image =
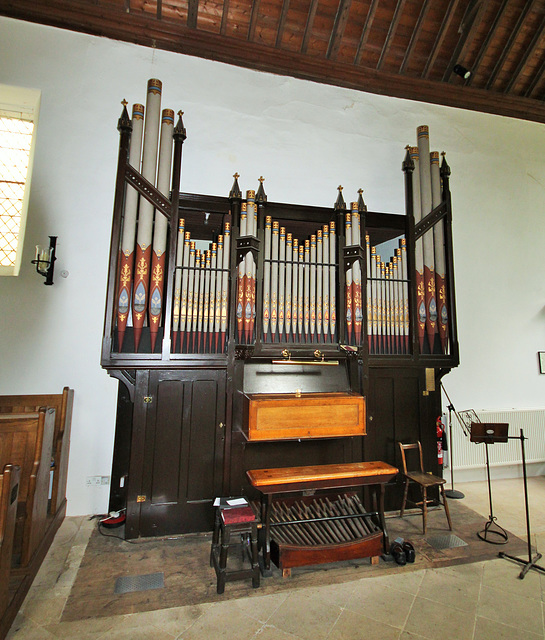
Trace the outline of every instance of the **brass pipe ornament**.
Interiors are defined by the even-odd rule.
[[[36,265],[36,271],[38,273],[46,278],[44,284],[47,285],[53,285],[54,265],[56,258],[56,246],[57,236],[49,236],[50,243],[48,248],[40,245],[36,245],[36,250],[35,259],[30,262]]]

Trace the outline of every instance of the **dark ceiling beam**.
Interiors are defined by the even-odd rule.
[[[529,46],[526,49],[515,70],[512,75],[510,80],[505,89],[504,93],[510,93],[518,81],[522,73],[526,67],[529,61],[543,42],[543,34],[545,22],[545,15],[544,15],[539,26],[536,31]]]
[[[229,0],[224,0],[223,3],[223,7],[220,28],[220,32],[221,36],[226,34],[227,24],[229,12]]]
[[[524,93],[524,98],[534,98],[538,97],[534,95],[535,90],[539,85],[545,74],[545,55],[542,54],[541,58],[541,63],[539,67],[535,73],[533,78],[528,87]]]
[[[510,0],[503,0],[499,10],[494,17],[493,24],[489,27],[487,35],[471,67],[472,74],[465,84],[471,85],[479,70],[480,65],[487,50],[496,33],[499,25],[502,19],[507,6]]]
[[[490,90],[493,85],[499,72],[502,68],[509,55],[514,44],[518,36],[529,11],[534,7],[536,0],[532,0],[531,4],[527,2],[524,5],[514,28],[511,32],[507,42],[501,54],[497,59],[493,69],[486,84],[485,88]]]
[[[461,35],[452,55],[443,77],[443,82],[448,82],[451,76],[455,64],[464,62],[465,56],[468,49],[471,45],[475,36],[475,33],[481,22],[486,4],[487,3],[480,0],[476,0],[469,5],[460,27]]]
[[[284,34],[285,26],[286,21],[290,3],[290,0],[283,0],[281,14],[279,19],[279,23],[275,45],[278,49],[281,45],[282,39]]]
[[[460,0],[451,0],[444,16],[442,23],[438,32],[433,46],[421,76],[422,78],[427,79],[434,66],[447,33],[453,19]]]
[[[378,3],[378,0],[371,0],[371,2],[362,31],[355,57],[354,65],[359,66],[361,61],[362,56],[369,36],[376,12]]]
[[[534,93],[537,87],[540,83],[545,73],[545,56],[542,62],[532,79],[530,84],[523,95],[528,98],[535,98]]]
[[[157,6],[156,15],[158,20],[160,20],[162,17],[162,0],[157,0]]]
[[[309,41],[312,31],[314,21],[317,9],[318,0],[311,0],[306,22],[304,34],[300,50],[301,54],[305,54],[307,51]]]
[[[249,48],[245,40],[223,37],[218,34],[191,29],[174,20],[150,20],[146,16],[125,13],[121,8],[109,10],[106,17],[103,6],[98,8],[90,4],[72,0],[69,10],[62,0],[49,0],[47,4],[36,4],[34,0],[11,0],[1,5],[0,14],[6,16],[110,38],[208,59],[275,74],[280,74],[371,93],[467,109],[545,123],[545,102],[503,93],[498,100],[498,94],[480,89],[436,82],[373,70],[278,49],[258,43]]]
[[[352,0],[340,0],[337,10],[334,25],[329,42],[326,56],[328,59],[335,60],[337,56],[344,33],[345,28],[348,20],[350,7],[351,7]]]
[[[188,4],[188,8],[187,23],[188,28],[195,29],[197,25],[198,10],[199,0],[189,0]]]
[[[252,4],[252,8],[249,27],[248,31],[248,35],[247,39],[251,42],[254,40],[260,3],[260,0],[253,0]]]
[[[376,66],[377,70],[380,70],[386,57],[387,56],[392,45],[396,30],[400,20],[406,1],[407,0],[398,0],[388,31],[378,62]]]
[[[431,6],[430,0],[424,0],[415,26],[411,35],[411,38],[403,59],[399,72],[403,74],[412,56],[414,49],[422,31],[422,27]]]

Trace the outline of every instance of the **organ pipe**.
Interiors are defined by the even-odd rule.
[[[133,277],[135,238],[138,204],[138,193],[132,185],[127,185],[125,199],[124,215],[119,266],[118,298],[117,307],[118,346],[118,350],[122,352],[125,331],[129,314],[131,293]],[[129,164],[133,167],[139,169],[140,167],[144,117],[144,105],[134,103],[132,111],[132,131],[129,155]]]
[[[163,306],[163,294],[165,275],[167,241],[168,219],[160,212],[156,212],[153,230],[153,248],[151,262],[151,281],[149,301],[149,312],[151,347],[151,351],[154,352]],[[174,111],[166,109],[162,111],[157,177],[157,190],[167,197],[169,193],[172,157],[174,121]]]
[[[139,209],[137,241],[135,260],[135,272],[132,309],[135,345],[135,350],[138,351],[148,302],[151,249],[153,231],[154,207],[147,199],[141,198]],[[151,184],[155,185],[157,161],[162,83],[156,79],[150,79],[148,83],[148,89],[146,102],[141,173]]]
[[[438,152],[429,152],[429,133],[427,125],[417,128],[417,146],[407,148],[411,163],[412,205],[416,230],[414,253],[415,273],[408,273],[407,241],[402,233],[397,247],[372,243],[375,231],[366,229],[366,209],[360,188],[358,201],[345,206],[341,187],[329,222],[309,231],[306,237],[296,238],[284,221],[262,214],[266,198],[260,177],[259,208],[255,190],[248,190],[244,202],[236,178],[230,198],[237,216],[243,254],[238,256],[232,303],[229,296],[230,244],[230,214],[224,216],[221,228],[215,227],[213,240],[206,248],[192,238],[182,217],[171,228],[176,236],[171,246],[172,294],[171,345],[172,353],[225,353],[229,325],[228,318],[230,303],[235,311],[235,340],[240,344],[291,342],[305,344],[336,342],[337,303],[342,304],[343,314],[341,336],[346,345],[363,346],[366,341],[370,355],[401,355],[410,354],[410,282],[415,282],[418,343],[421,353],[448,353],[447,256],[443,201],[444,196]],[[172,159],[174,115],[170,109],[160,110],[162,84],[157,80],[149,80],[146,107],[133,105],[132,138],[128,150],[128,164],[154,187],[145,186],[148,193],[154,189],[165,199],[147,196],[132,173],[126,190],[119,244],[115,317],[117,324],[117,348],[121,352],[131,310],[136,352],[145,326],[153,353],[166,306],[163,297],[167,267],[165,262],[169,227],[164,202],[168,200]],[[345,275],[341,300],[337,300],[339,269]],[[345,224],[337,243],[336,220]],[[261,312],[256,336],[256,306]],[[256,278],[258,271],[262,275],[258,288]]]

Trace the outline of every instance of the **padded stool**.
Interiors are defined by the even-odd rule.
[[[217,594],[223,594],[226,580],[239,580],[252,577],[252,585],[254,589],[260,586],[260,571],[258,561],[257,534],[258,520],[251,506],[231,507],[217,506],[216,511],[210,558],[210,566],[214,567],[217,578]],[[238,542],[231,542],[231,534],[241,534],[241,539],[243,559],[246,552],[251,563],[251,569],[226,570],[229,547],[234,546]]]

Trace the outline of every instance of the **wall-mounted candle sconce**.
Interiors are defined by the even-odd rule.
[[[36,270],[38,273],[46,278],[44,285],[53,285],[54,263],[56,259],[55,252],[56,254],[56,246],[57,236],[49,236],[50,242],[49,247],[44,247],[40,245],[36,245],[36,252],[35,259],[30,262],[36,265]]]

